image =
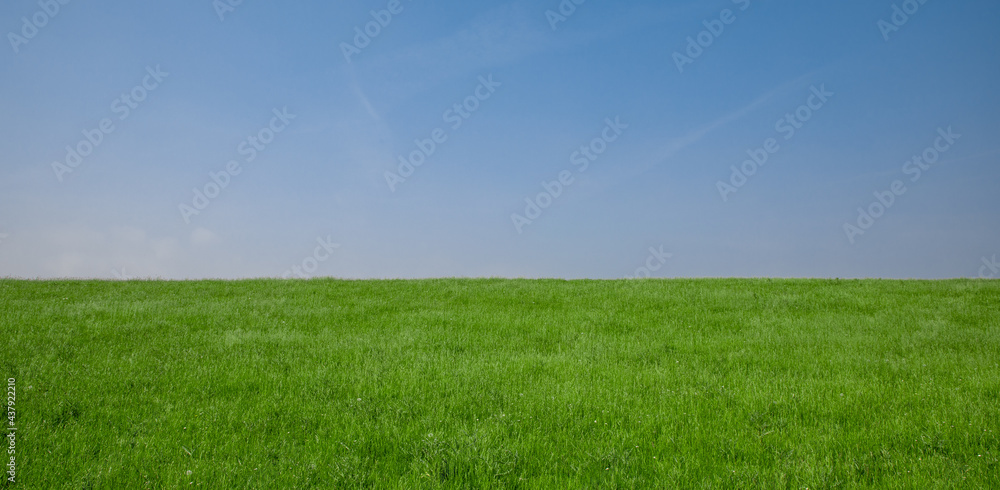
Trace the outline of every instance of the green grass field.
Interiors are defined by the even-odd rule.
[[[1000,488],[1000,281],[632,280],[628,281],[432,280],[427,281],[47,282],[0,280],[1,377],[16,379],[16,486],[26,488],[855,488]]]

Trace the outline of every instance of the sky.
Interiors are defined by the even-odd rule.
[[[0,4],[0,206],[0,278],[180,279],[269,277],[408,278],[447,277],[612,278],[729,277],[908,278],[1000,277],[1000,29],[1000,2],[965,0],[853,0],[818,2],[766,0],[648,1],[559,0],[452,2],[412,0],[315,1],[195,0],[176,2],[13,0]]]

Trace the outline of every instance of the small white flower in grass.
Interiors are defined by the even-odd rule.
[[[187,470],[186,473],[188,476],[192,475],[193,472],[191,470]]]

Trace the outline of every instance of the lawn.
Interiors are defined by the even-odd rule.
[[[0,377],[15,379],[16,484],[24,488],[823,488],[1000,488],[1000,281],[747,280],[538,281],[534,280],[101,282],[0,280]]]

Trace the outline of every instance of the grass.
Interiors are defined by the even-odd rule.
[[[16,378],[17,483],[25,488],[799,488],[1000,488],[1000,313],[1000,281],[685,280],[611,281],[447,280],[412,281],[46,282],[0,280],[0,376]]]

